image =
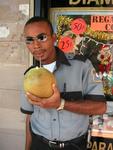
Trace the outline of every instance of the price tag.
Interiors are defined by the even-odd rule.
[[[81,18],[78,18],[74,20],[71,22],[71,29],[75,34],[80,35],[78,34],[83,34],[86,30],[86,25],[87,27],[85,20]]]
[[[63,51],[66,53],[70,52],[70,50],[71,52],[74,46],[74,43],[72,38],[66,36],[64,37],[63,37],[59,40],[58,47]]]

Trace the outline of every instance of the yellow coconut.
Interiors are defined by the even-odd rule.
[[[52,96],[53,92],[52,86],[55,82],[56,85],[56,82],[54,74],[49,71],[46,69],[42,67],[38,68],[40,67],[36,67],[31,69],[25,74],[24,79],[24,88],[25,92],[29,92],[39,97],[43,98],[47,98],[51,96]]]

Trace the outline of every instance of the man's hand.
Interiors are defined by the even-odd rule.
[[[53,95],[51,97],[47,98],[40,98],[30,93],[26,93],[28,100],[31,104],[39,106],[45,108],[49,109],[52,108],[50,109],[54,108],[55,108],[55,109],[59,107],[60,103],[60,93],[58,89],[54,83],[52,87],[53,89]]]

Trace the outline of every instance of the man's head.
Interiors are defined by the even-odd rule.
[[[27,47],[32,54],[35,58],[35,59],[40,60],[41,60],[43,64],[45,64],[50,63],[54,61],[56,56],[54,45],[54,44],[56,40],[56,35],[54,34],[52,25],[50,21],[44,18],[36,16],[37,17],[33,17],[28,20],[25,25],[24,30],[24,34]]]
[[[38,22],[46,22],[50,28],[51,32],[50,30],[52,36],[53,32],[54,34],[53,28],[51,22],[47,19],[42,17],[36,16],[31,18],[26,22],[25,27],[30,24]]]

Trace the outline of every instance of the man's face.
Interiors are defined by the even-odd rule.
[[[40,60],[41,60],[42,63],[45,64],[53,62],[55,59],[55,54],[56,56],[55,52],[54,43],[56,41],[56,37],[55,34],[51,35],[51,33],[49,25],[45,22],[36,22],[34,23],[28,24],[25,28],[24,32],[25,36],[26,42],[27,47],[31,53],[34,57],[35,59]]]

